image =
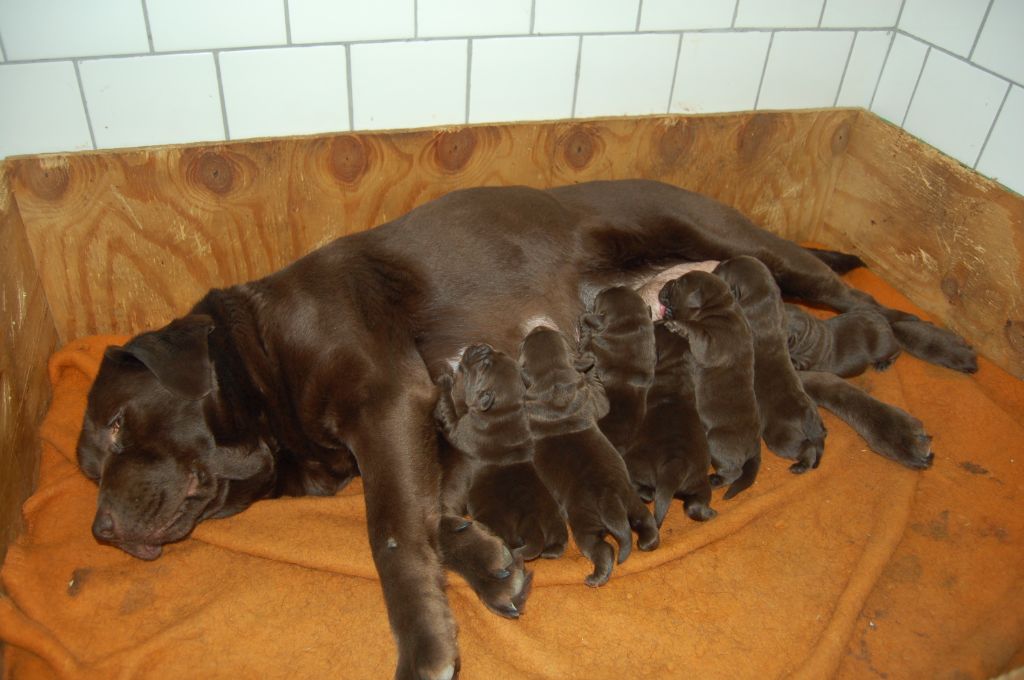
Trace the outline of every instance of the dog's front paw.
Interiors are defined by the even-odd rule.
[[[394,677],[398,680],[453,680],[458,676],[461,664],[456,638],[456,625],[443,601],[435,612],[421,610],[411,614],[396,628],[398,648],[398,663]]]
[[[978,371],[977,353],[963,338],[951,331],[918,319],[896,321],[892,323],[893,330],[904,349],[918,358],[964,373],[972,374]]]
[[[481,523],[454,516],[447,516],[441,519],[440,530],[441,545],[446,566],[463,576],[487,607],[492,611],[507,618],[518,618],[524,609],[532,585],[532,573],[525,569],[522,556],[513,554],[501,539],[494,535]]]

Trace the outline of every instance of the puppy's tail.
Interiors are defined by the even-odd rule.
[[[854,269],[865,267],[867,266],[858,256],[837,251],[810,247],[805,247],[806,250],[823,262],[838,274],[844,274]]]
[[[749,459],[744,463],[741,474],[728,489],[722,498],[726,499],[730,499],[749,487],[753,484],[759,471],[761,459],[760,452],[757,455]]]

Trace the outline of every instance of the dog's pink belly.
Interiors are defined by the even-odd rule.
[[[697,262],[691,262],[675,265],[641,281],[635,287],[651,311],[653,318],[657,320],[663,318],[664,309],[659,300],[658,295],[661,289],[666,283],[692,271],[699,271],[712,272],[720,262],[716,260],[708,260]]]

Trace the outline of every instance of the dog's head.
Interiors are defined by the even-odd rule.
[[[664,318],[669,327],[674,327],[672,322],[699,321],[703,317],[730,305],[733,299],[728,285],[720,278],[710,273],[702,271],[692,271],[665,284],[659,293],[659,301],[665,309]]]
[[[759,260],[750,256],[739,256],[720,263],[712,273],[726,281],[734,298],[744,309],[758,301],[766,300],[772,302],[779,300],[781,295],[778,287],[768,268]],[[773,310],[772,314],[778,314],[778,310]]]
[[[98,506],[92,529],[96,539],[116,546],[141,559],[155,559],[161,555],[163,545],[186,537],[199,522],[223,509],[231,480],[247,480],[273,471],[273,459],[266,445],[251,438],[248,443],[217,441],[209,421],[222,406],[207,339],[214,326],[209,316],[192,315],[173,322],[163,329],[139,335],[122,347],[108,347],[91,390],[77,449],[78,464],[85,475],[99,484]]]
[[[651,310],[643,299],[640,294],[626,287],[613,287],[601,291],[595,299],[592,311],[580,316],[581,335],[626,332],[632,331],[638,324],[651,322]]]
[[[466,349],[458,366],[453,389],[453,399],[465,405],[465,410],[477,413],[521,407],[525,391],[525,387],[521,378],[517,362],[509,356],[485,344],[476,344]]]

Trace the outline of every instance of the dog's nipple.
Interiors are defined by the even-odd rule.
[[[386,546],[389,550],[393,550],[397,548],[398,544],[395,538],[389,536],[386,541]]]

